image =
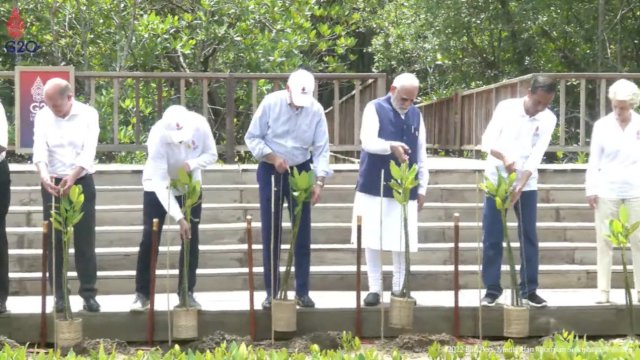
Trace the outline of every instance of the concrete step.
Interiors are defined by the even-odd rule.
[[[259,198],[257,184],[238,185],[224,184],[203,185],[203,197],[205,203],[225,204],[230,203],[257,203]],[[437,203],[482,203],[484,194],[472,183],[468,184],[430,184],[427,193],[427,201]],[[143,189],[141,185],[128,185],[124,186],[96,186],[97,195],[96,199],[97,205],[137,205],[142,204]],[[542,184],[539,187],[539,203],[586,203],[584,185],[564,185]],[[353,202],[355,191],[355,184],[327,184],[322,194],[321,203],[332,203],[349,204]],[[12,186],[11,206],[41,206],[42,200],[39,186]]]
[[[539,222],[537,227],[539,242],[593,242],[595,238],[594,226],[592,222],[561,223],[557,222]],[[229,223],[227,224],[204,224],[200,226],[201,245],[219,245],[242,244],[246,242],[246,223]],[[97,235],[96,244],[97,248],[120,247],[127,247],[140,242],[142,230],[142,225],[134,226],[96,226]],[[350,244],[351,230],[351,224],[343,222],[335,223],[312,223],[312,236],[311,243],[316,244]],[[35,249],[42,247],[42,227],[8,227],[9,249]],[[419,243],[453,243],[453,222],[429,222],[419,224]],[[481,224],[474,222],[460,222],[460,242],[468,242],[475,243],[481,240]],[[177,242],[177,225],[166,225],[164,231],[164,242],[168,237],[173,243]],[[253,241],[259,244],[261,237],[259,222],[253,222]],[[509,226],[511,239],[516,239],[516,223],[510,222]],[[290,238],[290,226],[285,224],[283,231],[283,239]]]
[[[233,223],[242,221],[250,214],[256,222],[261,220],[259,205],[255,203],[230,203],[224,204],[204,203],[201,219],[203,224],[212,223]],[[423,210],[419,214],[419,222],[426,222],[432,221],[439,222],[452,220],[454,213],[459,213],[462,221],[481,219],[483,205],[479,203],[443,203],[427,202]],[[594,214],[587,204],[562,203],[538,204],[538,221],[545,222],[584,222],[593,221]],[[142,223],[142,204],[134,205],[96,205],[96,226],[121,225],[138,225]],[[321,223],[326,222],[339,222],[352,217],[352,203],[319,203],[312,208],[312,221]],[[7,218],[7,226],[15,227],[22,226],[33,227],[42,225],[42,211],[41,206],[11,206]],[[283,211],[285,220],[290,221],[286,204]],[[516,221],[515,213],[511,212],[508,216],[510,221]]]
[[[540,243],[539,259],[541,264],[552,265],[596,265],[596,243]],[[201,245],[199,263],[201,268],[240,268],[248,266],[247,245]],[[128,247],[104,248],[96,248],[98,271],[120,270],[135,270],[138,253],[138,245]],[[355,245],[311,244],[312,263],[319,266],[346,265],[354,264],[357,253]],[[454,261],[454,251],[453,244],[437,243],[433,244],[419,244],[419,251],[411,254],[411,263],[418,265],[451,265]],[[10,272],[40,272],[41,249],[10,249]],[[475,243],[462,243],[459,252],[459,265],[474,265],[481,261],[482,251]],[[169,252],[169,268],[177,269],[181,248],[177,246],[161,246],[159,259],[162,267],[166,267],[166,256]],[[255,244],[253,252],[253,262],[255,266],[262,266],[262,244]],[[516,255],[516,263],[520,264],[519,244],[514,244]],[[383,263],[391,263],[390,253],[383,253]],[[621,265],[620,255],[616,252],[613,258],[615,265]],[[288,245],[284,245],[281,254],[282,259],[286,260]],[[629,250],[626,254],[627,263],[632,263]],[[76,270],[72,261],[71,270]],[[365,262],[363,251],[361,261]]]
[[[540,265],[539,276],[539,287],[545,289],[588,288],[596,288],[597,271],[595,265]],[[198,283],[196,291],[240,291],[248,289],[248,270],[244,268],[200,268],[198,272]],[[315,291],[342,291],[355,290],[356,276],[356,265],[347,266],[311,266],[310,283],[311,289]],[[431,291],[452,290],[454,281],[453,266],[449,265],[412,265],[411,283],[412,289],[418,291]],[[99,271],[97,286],[100,294],[122,294],[133,293],[134,287],[135,272],[131,270]],[[10,294],[35,295],[40,294],[41,278],[40,271],[33,273],[10,273]],[[459,281],[461,290],[482,288],[478,265],[466,265],[459,268]],[[157,289],[177,289],[177,270],[157,270]],[[613,266],[612,285],[615,289],[624,287],[621,266]],[[264,289],[262,267],[253,267],[256,290]],[[385,289],[391,288],[391,266],[383,266]],[[502,285],[505,289],[509,288],[509,278],[508,267],[503,265],[501,279]],[[78,287],[75,272],[69,272],[70,288],[74,294]],[[366,267],[362,266],[361,290],[367,290]]]

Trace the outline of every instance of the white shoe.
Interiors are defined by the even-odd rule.
[[[137,293],[134,301],[130,307],[130,311],[133,312],[144,312],[148,310],[150,306],[150,304],[149,299],[145,296],[143,294]]]

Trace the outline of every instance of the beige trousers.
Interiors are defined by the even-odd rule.
[[[595,219],[597,250],[597,284],[598,290],[608,292],[611,287],[611,272],[613,252],[613,246],[606,236],[609,232],[609,227],[608,223],[609,219],[618,217],[618,210],[621,204],[626,204],[629,214],[629,224],[640,220],[640,198],[622,199],[607,199],[599,197],[595,212]],[[636,291],[640,290],[640,229],[631,236],[630,244],[632,256],[634,279],[635,287]]]

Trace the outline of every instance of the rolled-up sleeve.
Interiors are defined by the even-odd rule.
[[[93,108],[89,108],[86,114],[80,115],[86,117],[87,125],[87,131],[84,136],[84,143],[80,152],[75,161],[75,165],[87,169],[91,169],[95,161],[95,158],[99,135],[100,128],[99,127],[99,119],[98,112]]]
[[[259,106],[254,115],[245,136],[245,143],[253,155],[257,160],[261,160],[273,151],[269,148],[264,140],[268,130],[269,105],[263,101]]]
[[[332,175],[332,171],[329,165],[330,160],[329,141],[327,122],[323,111],[319,110],[319,120],[317,121],[314,133],[312,149],[313,162],[315,169],[316,176],[321,177],[319,176],[327,177]]]

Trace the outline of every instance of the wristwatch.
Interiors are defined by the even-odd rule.
[[[316,181],[315,185],[317,185],[321,187],[322,189],[324,186],[324,182],[320,180],[319,180],[317,181]]]

